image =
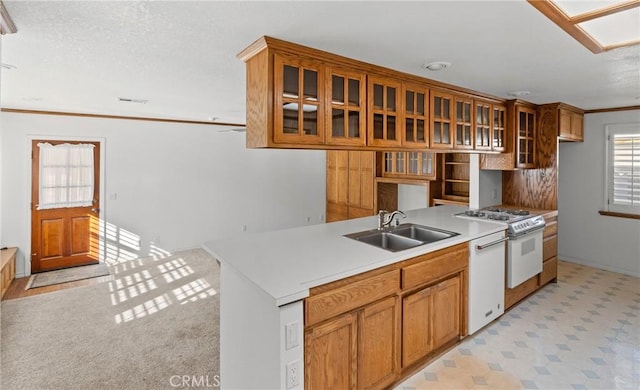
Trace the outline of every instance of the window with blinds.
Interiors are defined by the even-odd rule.
[[[636,214],[640,214],[640,123],[628,124],[611,125],[607,127],[608,133],[607,139],[608,145],[608,170],[607,181],[608,197],[607,201],[608,211]]]

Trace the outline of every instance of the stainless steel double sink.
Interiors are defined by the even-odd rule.
[[[435,242],[459,235],[459,233],[449,231],[417,224],[407,223],[394,227],[381,230],[375,229],[348,234],[343,236],[359,241],[390,251],[395,252],[427,244]]]

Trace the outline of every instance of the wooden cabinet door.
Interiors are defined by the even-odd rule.
[[[348,151],[348,192],[347,203],[349,207],[348,218],[355,218],[374,215],[374,204],[375,152],[369,151]]]
[[[443,92],[435,90],[431,90],[430,94],[431,98],[430,111],[430,144],[432,149],[453,149],[452,123],[453,105],[453,96]]]
[[[401,115],[401,83],[396,80],[380,77],[372,76],[368,78],[368,126],[367,133],[368,137],[367,144],[370,146],[401,146],[402,119]]]
[[[454,277],[444,281],[433,287],[433,301],[431,320],[432,318],[432,348],[435,349],[454,339],[459,338],[460,334],[460,307],[461,303],[460,290],[460,277]]]
[[[395,380],[399,372],[399,349],[400,343],[398,298],[393,296],[368,306],[358,312],[358,389],[383,389]]]
[[[310,390],[341,389],[356,389],[357,361],[357,321],[355,313],[347,313],[305,331],[305,389]]]
[[[516,167],[521,168],[535,168],[536,140],[536,110],[516,105]]]
[[[568,111],[562,109],[558,109],[558,136],[565,138],[571,138],[571,113]]]
[[[364,146],[366,142],[366,116],[365,112],[366,76],[362,73],[332,67],[327,69],[327,85],[326,140],[326,144],[337,145],[345,145]]]
[[[493,112],[492,105],[488,103],[480,101],[474,101],[475,113],[475,150],[491,150],[492,146],[492,136]]]
[[[274,78],[274,142],[279,143],[312,144],[320,145],[324,143],[324,92],[325,91],[323,65],[312,60],[276,53],[274,57],[274,65],[275,69]]]
[[[405,122],[404,123],[403,147],[408,148],[417,148],[424,149],[429,147],[429,92],[428,88],[420,85],[403,84],[403,102]]]
[[[339,221],[348,219],[348,207],[349,159],[349,151],[326,151],[326,158],[326,222],[332,222]]]
[[[421,358],[427,355],[433,348],[431,333],[432,322],[430,319],[432,315],[433,295],[433,288],[426,288],[407,296],[402,299],[402,368],[407,367]]]
[[[571,123],[570,127],[571,135],[575,141],[584,141],[584,128],[583,130],[584,125],[583,114],[573,113],[571,115]]]
[[[500,105],[494,104],[492,107],[492,135],[491,140],[492,146],[492,150],[502,152],[506,149],[506,108],[504,105]]]
[[[454,149],[473,149],[474,145],[474,130],[472,112],[473,103],[472,99],[456,96],[454,99],[454,132],[453,130],[454,138]]]

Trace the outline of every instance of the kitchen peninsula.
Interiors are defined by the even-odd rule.
[[[466,335],[468,241],[506,230],[504,225],[458,218],[453,215],[467,209],[460,206],[441,206],[408,211],[402,222],[418,224],[459,233],[450,238],[397,252],[392,252],[342,236],[348,234],[377,228],[376,216],[257,234],[245,234],[229,239],[209,241],[203,247],[221,263],[220,324],[220,364],[222,388],[303,388],[311,384],[344,379],[350,384],[366,382],[374,387],[395,382],[410,369],[427,361],[429,357],[424,352],[437,352],[449,347]],[[386,345],[376,347],[388,348],[389,361],[364,361],[368,353],[358,354],[358,350],[367,350],[366,337],[370,318],[375,331],[389,331],[392,335]],[[335,342],[346,342],[345,360],[334,364],[328,378],[308,378],[304,370],[330,354]],[[435,341],[429,340],[427,350],[420,350],[421,335],[406,326],[416,322],[407,309],[411,304],[420,310],[417,315],[428,315],[432,311],[447,310],[426,330]],[[386,371],[390,374],[382,377],[371,377],[367,372],[381,373]],[[403,338],[414,334],[415,339],[401,341],[401,331]],[[332,330],[342,332],[331,335]]]

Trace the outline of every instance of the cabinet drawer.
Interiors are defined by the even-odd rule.
[[[556,235],[558,230],[557,219],[552,219],[554,220],[546,221],[546,226],[544,230],[543,235],[545,238],[554,235]]]
[[[402,289],[406,289],[425,284],[435,281],[440,278],[464,268],[468,265],[468,249],[466,245],[453,252],[449,252],[440,256],[433,258],[411,265],[402,268]]]
[[[400,279],[399,270],[391,270],[391,271],[356,282],[307,298],[305,302],[305,325],[311,325],[365,305],[397,292],[400,284]]]
[[[548,260],[543,263],[543,270],[541,274],[540,273],[540,278],[539,285],[542,286],[546,284],[557,277],[557,257],[554,257]]]
[[[557,257],[557,236],[554,236],[549,238],[545,238],[543,242],[543,261],[545,261],[553,257]]]

